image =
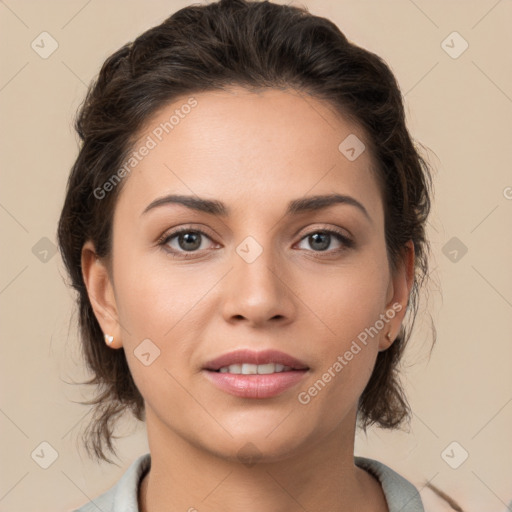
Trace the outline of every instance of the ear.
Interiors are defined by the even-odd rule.
[[[104,334],[107,334],[114,337],[112,343],[105,342],[110,348],[120,348],[122,345],[120,337],[121,334],[118,319],[117,309],[113,285],[106,264],[96,254],[94,245],[91,241],[87,241],[82,248],[81,256],[82,274],[89,298],[91,304],[96,318]]]
[[[399,331],[405,315],[410,294],[414,281],[415,252],[412,240],[409,240],[404,246],[401,253],[401,257],[391,277],[388,289],[386,312],[388,318],[390,319],[379,341],[379,352],[385,350],[391,346],[395,339]]]

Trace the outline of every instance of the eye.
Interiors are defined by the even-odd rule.
[[[166,233],[158,243],[164,247],[169,253],[177,253],[187,258],[187,253],[194,253],[202,250],[206,250],[203,243],[205,238],[211,240],[209,236],[203,231],[199,229],[193,229],[186,227],[175,230],[170,233]]]
[[[203,251],[208,249],[205,239],[212,241],[211,239],[203,230],[189,227],[182,227],[164,235],[157,243],[164,248],[166,252],[186,258],[195,256],[198,252]],[[313,252],[325,252],[330,254],[343,251],[354,246],[354,242],[342,233],[332,229],[320,229],[309,233],[301,239],[300,243],[307,242],[313,250]],[[330,250],[328,250],[334,240],[338,242],[338,247]]]
[[[310,233],[301,239],[301,242],[305,240],[314,250],[314,252],[337,252],[342,251],[345,249],[353,247],[354,242],[342,233],[331,229],[322,229]],[[330,251],[327,251],[333,240],[333,238],[339,242],[340,246]]]

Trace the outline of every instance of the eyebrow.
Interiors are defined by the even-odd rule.
[[[366,209],[361,203],[354,198],[350,196],[338,194],[329,194],[306,197],[290,201],[287,206],[286,215],[297,215],[301,213],[320,210],[336,204],[346,204],[358,208],[371,222],[371,218]],[[152,210],[158,207],[171,204],[179,204],[191,209],[222,217],[229,217],[230,210],[225,204],[220,201],[185,195],[168,195],[156,199],[149,204],[144,210],[141,215],[143,215]]]

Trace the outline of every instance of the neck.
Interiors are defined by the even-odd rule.
[[[211,452],[164,427],[148,410],[147,414],[148,436],[151,455],[151,468],[142,481],[139,491],[139,512],[171,512],[178,511],[201,512],[233,512],[241,510],[252,512],[264,510],[270,512],[287,512],[291,510],[315,512],[328,510],[339,512],[362,510],[369,512],[388,512],[385,498],[379,482],[367,472],[355,466],[353,457],[355,426],[355,413],[353,418],[352,429],[347,430],[340,427],[316,444],[310,441],[298,450],[277,459],[266,453],[259,453],[257,458],[240,461],[239,457],[227,457]]]

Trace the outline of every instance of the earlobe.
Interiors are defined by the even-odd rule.
[[[382,339],[379,344],[379,352],[383,351],[390,347],[394,341],[394,337],[392,336],[391,332],[389,332],[385,335],[386,341],[387,342],[383,342]]]
[[[112,285],[108,270],[104,262],[96,254],[94,245],[91,241],[87,241],[82,248],[81,258],[82,274],[87,290],[88,296],[96,318],[105,336],[105,342],[110,346],[114,348],[117,343],[112,340],[119,340],[119,326],[116,303]]]

